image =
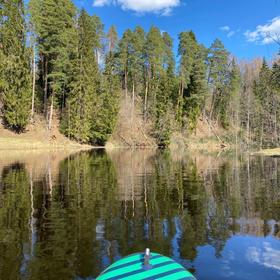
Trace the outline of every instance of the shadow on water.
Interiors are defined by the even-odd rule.
[[[84,152],[73,155],[60,155],[54,154],[4,160],[0,158],[0,279],[93,279],[108,265],[126,255],[139,251],[143,251],[146,247],[175,259],[201,279],[280,279],[280,160],[276,158],[248,157],[244,156],[227,156],[183,155],[155,150],[122,150],[108,153],[101,151]]]

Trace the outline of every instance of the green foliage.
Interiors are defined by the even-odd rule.
[[[44,103],[46,111],[47,99],[52,96],[55,96],[56,100],[61,107],[63,107],[65,102],[64,98],[67,91],[67,85],[71,76],[69,72],[71,68],[71,58],[73,54],[75,45],[75,24],[76,9],[71,0],[63,0],[59,1],[51,0],[31,0],[29,4],[31,15],[31,20],[34,26],[35,31],[37,35],[39,56],[40,60],[39,64],[41,77],[40,80],[45,84],[41,86],[46,89]]]
[[[61,123],[62,132],[69,137],[83,143],[89,143],[91,139],[91,121],[97,100],[99,74],[98,67],[93,50],[96,46],[96,30],[93,18],[88,15],[85,10],[82,10],[78,20],[77,37],[77,50],[76,57],[72,62],[72,80],[70,84],[70,89],[67,101],[67,107],[66,111],[63,115],[62,125]]]
[[[103,75],[100,91],[99,95],[97,100],[96,109],[91,120],[91,136],[90,143],[100,145],[104,145],[113,132],[117,119],[118,112],[119,108],[119,100],[121,88],[119,79],[117,75],[117,64],[116,53],[112,50],[108,54],[106,58],[105,65],[105,69]]]
[[[197,119],[201,114],[207,92],[206,79],[205,54],[205,49],[197,43],[194,33],[192,31],[188,32],[182,32],[179,36],[180,43],[178,52],[180,56],[180,60],[179,77],[180,81],[178,101],[178,112],[177,119],[181,127],[186,128],[191,131],[196,128]]]
[[[175,122],[172,112],[173,108],[172,100],[173,94],[176,89],[174,70],[175,63],[172,48],[173,50],[173,40],[167,32],[162,33],[163,53],[163,68],[161,74],[159,86],[158,91],[156,95],[155,123],[154,130],[154,135],[157,140],[158,145],[163,146],[168,146],[170,143],[170,138],[172,131],[172,126]]]
[[[24,3],[20,0],[14,0],[10,1],[5,1],[2,5],[1,9],[0,42],[1,49],[0,50],[0,57],[1,61],[0,70],[0,92],[3,105],[3,115],[5,124],[10,128],[18,132],[23,132],[28,124],[31,108],[31,79],[30,70],[28,62],[30,58],[30,53],[26,47],[25,38]]]
[[[279,97],[280,89],[278,77],[279,77],[279,66],[276,62],[270,70],[270,68],[264,59],[259,75],[258,79],[254,83],[254,88],[253,88],[257,106],[259,110],[256,113],[254,120],[254,131],[257,142],[260,147],[266,146],[270,146],[273,139],[276,143],[280,140],[278,136],[280,129],[278,124],[280,119],[279,116],[279,109],[280,99]]]
[[[5,69],[1,69],[1,81],[0,88],[3,94],[3,111],[4,121],[7,126],[13,130],[17,132],[23,132],[28,124],[30,115],[31,105],[31,82],[29,68],[26,62],[27,59],[21,56],[21,57],[10,55],[9,57],[4,59],[2,66]]]
[[[230,97],[230,91],[229,87],[230,81],[229,56],[229,52],[225,48],[222,42],[217,38],[210,47],[208,56],[207,60],[208,68],[208,84],[210,85],[212,92],[212,102],[210,112],[210,118],[214,117],[214,118],[218,119],[224,128],[228,128],[229,122],[227,115],[228,108]]]
[[[258,139],[260,146],[267,142],[279,141],[280,102],[279,83],[280,78],[279,61],[274,63],[272,69],[264,61],[259,77],[248,70],[248,63],[240,72],[240,67],[227,50],[219,39],[215,40],[209,49],[199,44],[193,31],[179,33],[178,63],[174,63],[173,40],[167,32],[163,32],[153,25],[147,33],[139,25],[133,30],[126,30],[119,41],[115,26],[110,27],[108,34],[104,34],[104,26],[99,17],[89,15],[83,10],[79,12],[71,0],[29,0],[29,15],[25,18],[23,0],[2,1],[0,12],[0,60],[0,106],[4,121],[7,126],[19,132],[24,131],[29,121],[30,115],[32,82],[31,56],[35,52],[36,71],[35,100],[37,111],[43,111],[51,129],[51,123],[53,115],[59,116],[61,130],[66,136],[82,143],[104,144],[114,131],[122,93],[132,106],[128,113],[132,125],[137,125],[132,118],[142,105],[143,122],[148,124],[150,136],[154,137],[160,146],[168,146],[172,132],[192,133],[196,129],[199,117],[220,125],[226,129],[235,128],[236,144],[238,135],[245,135],[249,139]],[[26,43],[27,23],[29,28],[28,33],[33,38]],[[27,43],[32,45],[33,51],[27,47]]]

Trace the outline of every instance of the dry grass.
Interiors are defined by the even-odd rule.
[[[214,153],[219,152],[233,148],[231,144],[226,144],[225,147],[221,147],[222,142],[218,139],[217,135],[224,139],[228,132],[217,125],[211,124],[211,128],[206,120],[200,119],[198,121],[196,130],[194,131],[192,135],[184,135],[181,133],[173,133],[171,139],[171,144],[170,146],[171,150],[181,150],[187,148],[189,151],[200,152]]]
[[[71,141],[64,136],[59,132],[59,122],[58,118],[54,118],[53,127],[51,131],[48,130],[45,121],[42,117],[36,116],[35,122],[33,125],[29,125],[26,132],[21,134],[17,134],[7,129],[0,125],[0,150],[18,150],[22,149],[27,150],[39,149],[48,150],[64,150],[89,149],[93,147],[86,145],[82,145],[76,142]]]
[[[120,109],[118,117],[117,124],[115,130],[113,134],[107,143],[106,148],[110,150],[115,148],[126,147],[155,147],[156,143],[154,139],[149,136],[151,131],[151,123],[143,121],[143,117],[140,99],[136,99],[134,108],[131,97],[126,99],[128,100],[123,99],[120,104]]]
[[[280,148],[276,148],[274,149],[268,149],[262,150],[253,154],[257,155],[272,156],[280,156]]]
[[[54,141],[55,142],[42,141],[30,139],[7,138],[2,138],[0,134],[0,150],[32,150],[36,149],[41,150],[41,149],[50,150],[58,150],[64,149],[62,150],[81,149],[86,149],[93,148],[85,145],[81,145],[77,143],[69,141],[68,143],[61,143]]]

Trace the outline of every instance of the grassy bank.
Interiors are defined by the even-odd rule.
[[[47,141],[42,141],[34,139],[24,139],[8,137],[9,138],[2,138],[0,135],[0,150],[54,150],[84,150],[93,148],[92,146],[86,145],[81,145],[81,144],[70,141],[65,142]]]
[[[273,149],[266,149],[259,151],[253,154],[257,155],[270,156],[279,156],[280,158],[280,148],[277,148]]]
[[[34,124],[28,126],[26,132],[18,134],[6,128],[0,124],[0,150],[36,150],[34,149],[41,150],[84,150],[93,148],[92,146],[86,145],[82,145],[76,142],[71,141],[60,133],[59,128],[59,123],[56,117],[54,120],[54,124],[52,129],[50,132],[46,127],[46,123],[44,119],[37,116]]]

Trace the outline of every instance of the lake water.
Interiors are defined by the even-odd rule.
[[[201,280],[240,279],[280,280],[280,159],[259,157],[237,156],[235,154],[207,156],[148,150],[123,150],[106,153],[100,150],[69,155],[64,152],[41,154],[37,152],[18,152],[14,153],[1,151],[0,158],[0,279],[47,279],[94,279],[108,265],[124,256],[141,251],[148,247],[153,251],[172,257]]]

